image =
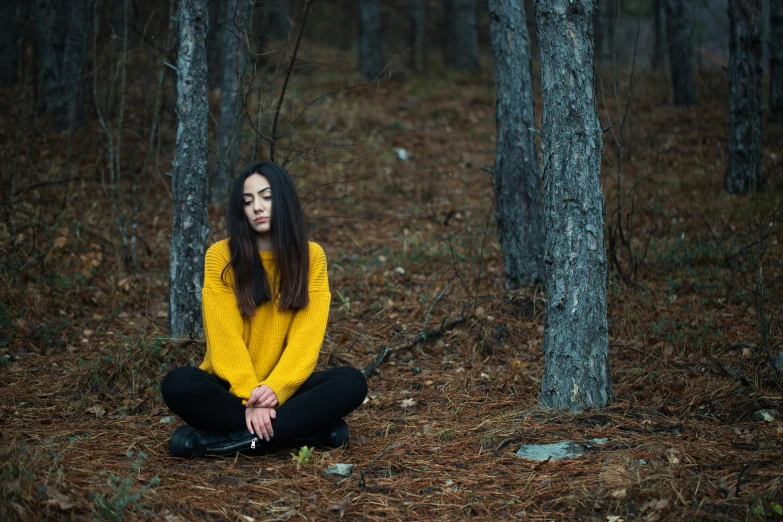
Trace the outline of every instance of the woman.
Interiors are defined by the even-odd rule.
[[[188,424],[175,430],[170,444],[173,456],[189,458],[206,455],[230,455],[240,451],[270,452],[286,445],[338,447],[348,443],[349,430],[342,418],[363,403],[368,388],[363,375],[353,368],[343,367],[313,373],[325,332],[331,297],[328,285],[326,258],[320,245],[308,242],[301,204],[288,173],[276,163],[265,162],[248,165],[237,180],[230,195],[228,218],[228,239],[213,244],[206,253],[202,306],[207,349],[202,366],[174,368],[164,379],[160,388],[167,406]]]

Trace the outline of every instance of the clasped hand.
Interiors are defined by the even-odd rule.
[[[274,434],[271,423],[272,420],[276,418],[276,412],[273,408],[278,405],[278,400],[274,391],[268,385],[262,385],[253,389],[249,398],[246,404],[246,424],[250,433],[254,433],[264,440],[269,441]]]

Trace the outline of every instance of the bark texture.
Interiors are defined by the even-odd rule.
[[[617,15],[617,0],[596,0],[596,10],[594,16],[595,55],[602,60],[608,60],[612,58],[615,44],[615,23]]]
[[[761,83],[763,72],[760,27],[760,0],[729,0],[730,38],[730,55],[728,75],[729,83],[729,137],[727,173],[725,183],[726,190],[730,193],[746,193],[760,190],[762,182],[761,159]]]
[[[477,16],[476,0],[444,0],[444,7],[446,18],[447,41],[446,50],[446,64],[456,69],[467,71],[479,71]]]
[[[536,144],[532,130],[535,126],[531,55],[523,0],[489,0],[490,31],[495,69],[497,144],[493,178],[498,236],[503,252],[505,268],[505,285],[508,290],[544,283],[544,237],[541,180]]]
[[[539,401],[543,406],[577,411],[587,408],[604,407],[612,398],[608,359],[608,337],[606,307],[606,257],[603,232],[603,198],[600,181],[602,135],[595,104],[593,40],[592,32],[593,0],[538,0],[536,10],[537,32],[541,58],[543,102],[543,119],[542,136],[546,242],[545,260],[546,286],[548,301],[542,350],[546,360]]]
[[[207,32],[207,9],[206,0],[180,0],[177,14],[179,43],[177,66],[177,120],[176,151],[173,167],[172,193],[173,199],[173,228],[171,237],[169,335],[175,337],[198,335],[202,329],[201,302],[201,289],[203,285],[203,265],[209,226],[207,219],[208,170],[207,153],[207,71],[205,41]]]
[[[409,61],[410,67],[414,70],[420,70],[426,72],[428,65],[428,44],[426,36],[426,8],[427,4],[425,0],[408,0],[409,42]]]
[[[665,4],[666,0],[653,0],[653,46],[651,60],[652,67],[656,69],[663,67],[665,65],[667,45],[666,42],[666,19]]]
[[[361,75],[368,81],[376,80],[383,70],[384,66],[382,43],[382,33],[381,14],[378,0],[359,0],[359,67]]]
[[[269,40],[283,40],[287,39],[291,29],[291,24],[289,20],[289,0],[264,0],[263,5],[263,25],[262,30],[264,37]]]
[[[780,124],[783,124],[783,0],[770,0],[770,71],[769,114],[770,118]]]
[[[15,84],[17,80],[21,47],[20,40],[22,37],[22,19],[25,6],[23,0],[5,0],[0,7],[0,83],[10,86]]]
[[[664,0],[666,4],[666,30],[669,40],[669,60],[671,68],[674,94],[674,103],[678,106],[689,106],[695,104],[695,91],[693,73],[693,14],[690,6],[683,0]]]
[[[89,58],[91,3],[87,0],[75,0],[68,2],[61,0],[35,0],[34,5],[34,43],[36,58],[36,74],[39,112],[54,114],[54,127],[60,131],[80,125],[83,116]]]
[[[218,152],[211,184],[210,198],[213,205],[225,205],[230,181],[234,178],[240,143],[242,100],[242,82],[246,61],[246,43],[248,39],[246,33],[249,27],[252,6],[248,0],[226,0],[224,4],[225,13],[222,19],[229,21],[221,35],[222,72],[219,83],[222,90],[220,112],[217,135]]]

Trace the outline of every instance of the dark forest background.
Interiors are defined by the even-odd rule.
[[[326,250],[333,301],[319,365],[365,367],[384,353],[371,375],[368,401],[350,417],[352,447],[292,457],[287,451],[267,457],[181,461],[169,457],[168,438],[178,423],[160,399],[159,380],[173,366],[199,363],[205,347],[199,336],[170,335],[169,274],[173,223],[172,179],[177,142],[177,2],[158,1],[3,1],[0,16],[0,217],[0,520],[210,520],[381,519],[714,520],[781,520],[782,498],[783,255],[780,232],[783,131],[771,92],[770,71],[783,36],[775,32],[783,16],[780,0],[759,3],[761,78],[759,181],[747,194],[729,194],[726,183],[729,160],[729,3],[713,0],[597,2],[595,20],[595,102],[604,137],[599,178],[604,199],[608,349],[614,399],[606,408],[574,413],[540,407],[546,296],[542,286],[507,289],[491,175],[497,145],[495,84],[488,1],[261,1],[241,12],[230,2],[209,1],[206,42],[208,244],[225,237],[224,185],[246,162],[273,158],[290,169],[306,206],[310,235]],[[530,462],[513,454],[518,445],[608,438],[578,460]],[[533,2],[525,2],[531,46],[536,145],[541,146],[541,70]],[[691,44],[683,48],[665,30],[668,4],[693,18]],[[676,98],[674,48],[692,61],[692,97],[687,104]],[[349,479],[323,474],[334,463],[355,464]]]

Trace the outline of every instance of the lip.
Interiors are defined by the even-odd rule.
[[[259,224],[267,222],[270,219],[267,217],[259,217],[254,220],[254,223],[259,223]]]

